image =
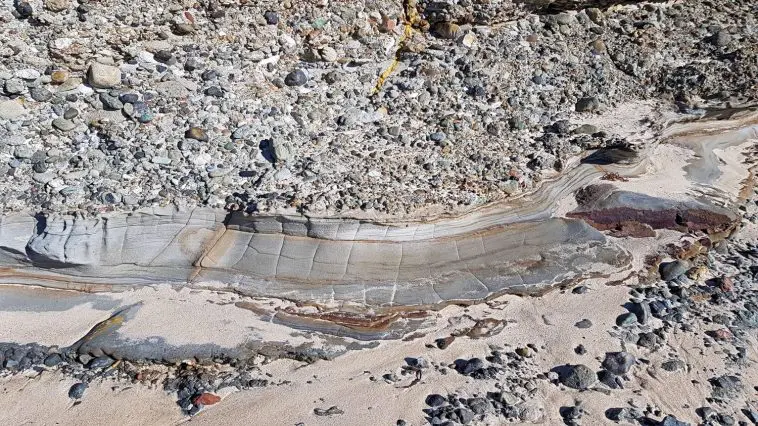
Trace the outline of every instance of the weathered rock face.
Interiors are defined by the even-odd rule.
[[[503,292],[535,292],[556,284],[568,284],[602,272],[608,267],[623,268],[628,262],[627,254],[606,242],[604,236],[581,221],[566,219],[550,219],[543,222],[495,226],[474,232],[454,233],[455,224],[390,226],[346,220],[269,217],[245,218],[234,214],[224,223],[224,215],[219,211],[196,209],[188,212],[147,212],[90,219],[67,217],[52,218],[12,217],[2,219],[0,238],[5,263],[15,262],[13,270],[5,273],[1,281],[45,281],[48,285],[71,287],[69,280],[75,279],[83,289],[89,285],[130,285],[165,281],[200,286],[220,281],[242,293],[324,303],[349,302],[374,306],[407,306],[432,305],[453,301],[475,301]]]
[[[631,256],[601,232],[608,231],[614,236],[654,237],[657,229],[671,229],[684,232],[729,233],[739,217],[726,207],[741,189],[741,173],[721,173],[722,166],[744,167],[738,157],[723,157],[705,152],[723,151],[741,145],[754,136],[756,127],[738,120],[719,124],[725,127],[721,135],[699,140],[690,136],[701,124],[669,129],[665,137],[668,143],[622,157],[603,155],[602,168],[594,161],[579,162],[535,192],[504,203],[496,203],[457,217],[432,218],[415,222],[371,221],[347,218],[282,215],[250,215],[207,209],[157,209],[105,214],[97,218],[19,215],[0,217],[0,283],[26,283],[63,288],[95,290],[124,288],[166,282],[182,285],[230,289],[245,294],[327,305],[353,304],[373,308],[419,308],[454,302],[476,302],[501,293],[537,293],[556,286],[573,284],[586,278],[623,272],[631,266]],[[660,159],[678,152],[683,146],[697,153],[677,168]],[[597,183],[611,175],[613,183]]]

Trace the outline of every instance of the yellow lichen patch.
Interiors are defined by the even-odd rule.
[[[404,7],[403,15],[404,23],[404,31],[397,44],[397,48],[392,62],[379,76],[376,84],[372,92],[373,95],[379,92],[385,82],[397,68],[399,64],[399,56],[402,51],[407,40],[408,40],[413,36],[414,27],[418,26],[422,21],[416,9],[417,4],[416,0],[404,0]]]

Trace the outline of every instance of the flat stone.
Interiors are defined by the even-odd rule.
[[[76,124],[73,122],[62,117],[58,117],[52,121],[52,126],[62,131],[67,132],[72,130],[76,128]]]
[[[0,101],[0,118],[8,120],[13,120],[18,118],[22,116],[26,113],[26,109],[24,107],[19,101],[15,100],[9,100],[5,101]]]
[[[93,62],[90,66],[88,72],[88,81],[91,86],[97,88],[111,88],[121,84],[121,72],[119,68],[114,66]]]

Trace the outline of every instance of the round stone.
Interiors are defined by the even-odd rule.
[[[300,86],[305,85],[308,79],[304,71],[300,69],[295,69],[286,76],[284,81],[286,85],[291,86]]]

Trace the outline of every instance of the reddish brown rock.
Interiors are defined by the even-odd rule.
[[[206,406],[213,405],[219,402],[221,399],[220,397],[214,394],[210,393],[203,393],[195,398],[192,404]]]

